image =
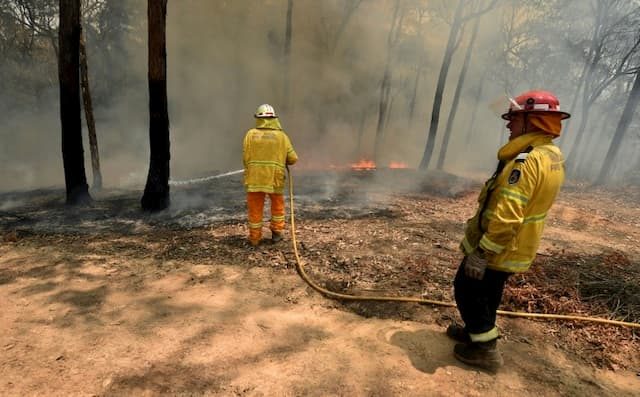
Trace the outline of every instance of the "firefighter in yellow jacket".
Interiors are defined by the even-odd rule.
[[[507,127],[511,132],[508,142],[498,152],[498,165],[494,174],[485,184],[479,196],[477,212],[467,223],[461,249],[465,255],[454,280],[455,299],[464,325],[451,324],[447,330],[447,335],[460,342],[454,349],[454,355],[460,361],[492,371],[497,370],[504,362],[497,347],[498,331],[496,324],[496,312],[500,303],[505,283],[510,275],[528,270],[536,255],[547,214],[559,191],[564,179],[563,154],[552,141],[561,134],[561,121],[571,116],[559,110],[559,101],[555,95],[546,91],[528,91],[513,99],[507,113],[501,117],[508,121]]]
[[[270,197],[271,209],[270,229],[272,242],[277,242],[281,240],[285,224],[284,185],[286,166],[294,164],[297,160],[297,155],[293,148],[289,138],[282,129],[277,115],[273,107],[267,103],[258,107],[254,116],[256,120],[256,127],[249,130],[244,137],[243,148],[244,183],[247,194],[249,233],[249,241],[252,246],[258,246],[262,237],[263,210],[266,195]]]

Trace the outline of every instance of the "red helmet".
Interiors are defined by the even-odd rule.
[[[508,112],[501,115],[502,119],[506,120],[510,120],[513,115],[517,113],[556,113],[562,115],[562,119],[566,119],[570,117],[569,113],[560,111],[559,100],[554,94],[548,91],[532,90],[524,93],[515,98],[516,99],[509,98],[510,104]]]

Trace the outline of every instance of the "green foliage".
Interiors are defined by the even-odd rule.
[[[6,111],[14,111],[22,109],[37,110],[51,105],[51,98],[57,95],[58,78],[57,65],[58,38],[57,31],[58,0],[0,0],[0,72],[3,77],[0,81],[0,108]],[[132,21],[140,19],[127,1],[83,0],[83,23],[89,55],[91,82],[95,87],[93,91],[94,101],[98,106],[109,101],[114,88],[127,85],[129,71],[115,66],[128,56],[127,42],[131,41],[134,34],[140,34],[141,30],[132,25]]]

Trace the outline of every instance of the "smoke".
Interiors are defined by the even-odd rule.
[[[387,51],[391,51],[392,78],[388,117],[382,138],[381,167],[392,161],[402,161],[417,168],[425,148],[435,86],[449,29],[444,20],[451,11],[437,5],[427,14],[429,21],[417,29],[415,9],[405,12],[398,42],[390,49],[386,46],[395,1],[366,1],[348,15],[348,6],[358,2],[344,0],[294,1],[290,64],[285,64],[284,52],[287,0],[251,1],[182,0],[169,2],[167,21],[167,59],[171,153],[171,178],[177,180],[196,178],[241,168],[241,144],[245,131],[254,125],[253,113],[259,104],[272,103],[300,158],[299,169],[330,167],[372,158],[379,110],[380,87]],[[97,87],[94,104],[104,186],[143,189],[148,165],[148,123],[146,1],[130,0],[123,7],[131,17],[117,45],[123,50],[111,53],[88,41],[90,78]],[[544,60],[546,67],[513,74],[515,60],[498,59],[505,36],[498,21],[506,10],[497,9],[484,16],[455,121],[445,164],[446,171],[486,175],[495,165],[495,153],[508,134],[502,121],[488,107],[508,89],[514,94],[527,89],[544,88],[557,92],[566,111],[576,91],[574,82],[562,77],[581,55],[572,47],[565,52],[576,59],[563,59],[558,51]],[[64,185],[55,68],[45,78],[51,82],[42,100],[45,104],[36,108],[12,109],[0,127],[0,191]],[[468,37],[463,36],[449,72],[432,165],[436,162]],[[419,65],[415,114],[410,120],[409,107]],[[92,181],[88,140],[84,138],[87,179]],[[538,62],[542,52],[529,54],[525,62]],[[593,145],[603,145],[612,132],[596,138]],[[289,94],[284,93],[285,79],[289,80]],[[11,99],[0,93],[0,104]]]

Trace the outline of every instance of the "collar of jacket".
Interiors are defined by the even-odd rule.
[[[520,136],[506,143],[498,152],[498,159],[502,161],[508,161],[516,157],[520,153],[530,146],[537,146],[551,143],[553,136],[543,132],[532,132]]]
[[[259,129],[267,129],[282,130],[280,123],[278,118],[256,118],[256,128]]]

